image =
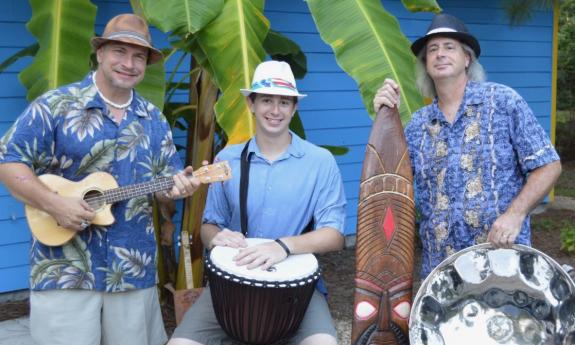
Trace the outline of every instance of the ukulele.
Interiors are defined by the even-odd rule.
[[[169,190],[175,185],[172,177],[162,177],[152,181],[120,187],[112,175],[105,172],[96,172],[89,175],[82,180],[75,182],[53,174],[45,174],[38,177],[50,190],[66,197],[79,197],[86,201],[97,214],[91,223],[95,225],[106,226],[113,224],[115,220],[111,211],[112,204],[117,202],[126,200],[160,191]],[[39,242],[49,246],[60,246],[71,240],[79,232],[59,226],[54,218],[47,213],[26,204],[25,211],[27,220],[32,233]],[[227,161],[204,166],[193,172],[193,176],[198,178],[204,184],[231,179],[231,169]]]

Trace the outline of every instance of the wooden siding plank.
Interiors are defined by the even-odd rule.
[[[14,198],[7,194],[0,196],[0,220],[15,220],[24,216],[24,206],[22,202],[17,202]],[[2,244],[1,238],[0,234],[0,244]],[[6,229],[4,226],[2,229]],[[9,226],[10,225],[4,225]]]
[[[299,112],[305,129],[309,130],[325,128],[342,128],[360,126],[371,126],[373,122],[364,108],[360,108],[356,109],[345,109],[323,110],[311,110]]]
[[[19,266],[0,269],[0,293],[9,292],[20,290],[27,289],[29,288],[28,279],[30,270],[29,265],[23,265]]]
[[[6,34],[0,35],[0,48],[11,48],[18,47],[22,48],[27,46],[35,42],[34,37],[27,30],[25,26],[27,18],[25,22],[0,22],[0,28],[1,32],[11,34]]]
[[[28,265],[29,263],[29,250],[30,244],[27,242],[23,242],[21,243],[17,243],[6,245],[0,247],[0,252],[2,252],[2,255],[0,255],[0,270],[7,268],[19,266]]]
[[[25,97],[26,93],[26,89],[20,83],[18,79],[18,73],[12,72],[8,72],[4,73],[0,73],[0,97],[8,97],[12,98]],[[4,116],[1,117],[4,119]]]
[[[2,253],[3,246],[12,244],[21,243],[26,243],[32,239],[31,234],[26,220],[22,213],[22,215],[14,219],[4,219],[0,220],[0,228],[2,229],[0,232],[0,253]]]
[[[15,22],[24,23],[28,21],[29,19],[30,6],[28,1],[16,0],[4,0],[0,2],[0,22]]]

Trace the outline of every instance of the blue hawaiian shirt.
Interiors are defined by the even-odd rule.
[[[19,162],[26,164],[38,175],[47,173],[59,175],[71,181],[79,181],[91,173],[101,171],[111,174],[120,187],[148,181],[160,176],[171,176],[183,167],[176,150],[169,125],[159,109],[135,93],[122,122],[117,124],[101,99],[90,74],[81,81],[46,93],[30,104],[0,141],[0,163]],[[115,292],[152,287],[156,282],[156,244],[152,216],[152,195],[144,195],[128,200],[115,203],[111,209],[116,222],[109,226],[91,226],[65,245],[58,247],[48,247],[34,240],[30,252],[31,263],[30,284],[32,290],[63,289],[82,289]]]
[[[415,112],[405,131],[414,172],[414,180],[416,201],[421,215],[419,232],[423,247],[421,277],[424,278],[447,257],[466,247],[485,242],[491,226],[499,215],[503,214],[522,188],[530,171],[559,159],[547,135],[539,124],[525,100],[512,89],[501,84],[468,82],[462,103],[452,124],[447,121],[438,106],[437,99],[431,104]],[[530,245],[530,218],[526,217],[515,243]]]

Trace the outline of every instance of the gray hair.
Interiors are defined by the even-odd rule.
[[[421,94],[425,97],[433,99],[437,96],[437,94],[434,83],[426,69],[426,47],[419,52],[417,57],[416,70],[416,84]],[[461,42],[461,45],[464,50],[469,56],[471,61],[466,71],[467,76],[469,80],[474,81],[482,82],[486,79],[484,70],[482,66],[479,62],[472,48]]]

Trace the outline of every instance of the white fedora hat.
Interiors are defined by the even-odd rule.
[[[251,89],[240,89],[240,91],[244,96],[248,96],[252,93],[268,94],[275,95],[293,96],[299,99],[308,96],[305,94],[300,94],[297,89],[294,76],[288,63],[281,61],[272,61],[261,62],[256,68],[252,81]]]

